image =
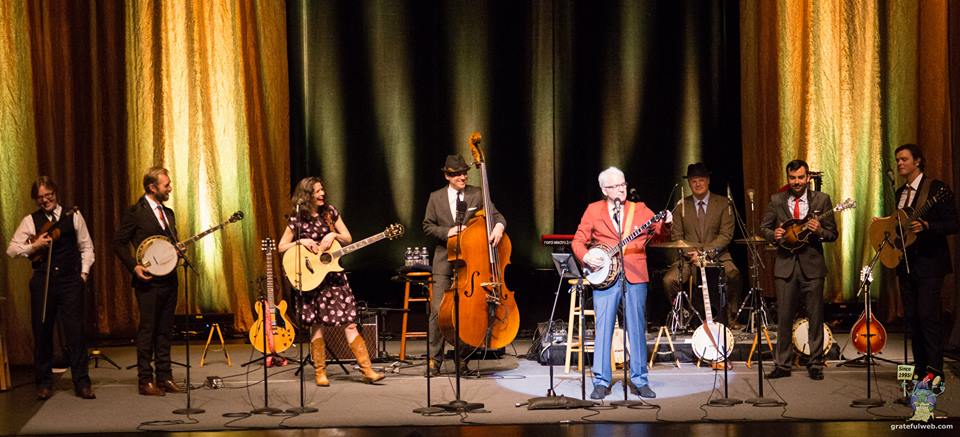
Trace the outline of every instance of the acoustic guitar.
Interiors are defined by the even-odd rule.
[[[934,205],[947,199],[951,194],[946,188],[941,186],[933,195],[929,197],[921,207],[916,209],[908,207],[899,210],[887,217],[880,218],[872,222],[869,227],[869,236],[871,245],[877,250],[886,238],[889,242],[883,248],[880,254],[880,262],[887,268],[894,268],[899,264],[903,254],[903,249],[913,244],[916,239],[917,235],[909,230],[910,225],[913,221],[924,218]],[[903,235],[900,231],[901,226],[903,227]]]
[[[282,352],[286,350],[293,344],[295,337],[294,325],[286,314],[287,304],[282,298],[278,304],[274,303],[275,286],[273,263],[273,254],[275,247],[274,239],[266,238],[261,241],[261,250],[265,253],[266,273],[266,289],[265,296],[256,302],[255,310],[257,318],[249,332],[249,339],[254,348],[259,352],[268,354]],[[266,343],[266,352],[263,348]]]
[[[295,248],[288,249],[284,254],[282,262],[286,277],[296,290],[309,291],[319,287],[328,273],[344,271],[340,264],[340,260],[343,256],[384,239],[392,240],[398,238],[404,234],[404,227],[398,223],[387,226],[383,232],[377,234],[343,247],[335,240],[326,251],[315,253],[302,247],[299,251]]]

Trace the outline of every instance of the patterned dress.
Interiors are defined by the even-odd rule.
[[[294,300],[302,307],[303,326],[310,326],[316,323],[331,326],[341,326],[355,323],[357,319],[357,311],[355,299],[345,273],[341,272],[332,272],[327,274],[323,281],[316,289],[302,293],[303,301],[300,303],[299,294],[294,294]],[[294,240],[299,226],[300,238],[309,238],[319,242],[327,234],[333,231],[332,226],[338,219],[339,213],[335,207],[326,204],[320,207],[318,216],[313,217],[301,216],[302,217],[291,216],[288,220],[288,226],[294,233]],[[325,219],[324,215],[328,217],[329,221]]]

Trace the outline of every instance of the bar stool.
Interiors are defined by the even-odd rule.
[[[406,279],[404,289],[404,295],[401,337],[401,341],[399,358],[400,362],[405,360],[406,346],[408,338],[427,338],[427,331],[414,331],[408,332],[409,303],[413,303],[422,302],[429,306],[432,295],[433,288],[432,281],[432,274],[429,272],[419,272],[415,271],[404,274]],[[427,291],[427,297],[410,297],[411,293],[411,282],[418,282],[422,287],[425,282]],[[429,320],[427,322],[429,327]]]
[[[584,327],[579,325],[581,311],[585,319],[587,316],[596,318],[594,309],[584,309],[579,306],[579,293],[583,291],[577,287],[578,279],[570,279],[567,283],[571,286],[570,297],[567,337],[564,369],[565,373],[569,373],[571,364],[571,358],[573,353],[577,353],[578,359],[578,366],[577,370],[579,371],[584,362],[583,357],[584,352],[593,352],[593,346],[586,346],[583,340],[584,334]],[[577,333],[576,340],[574,336],[575,329]]]

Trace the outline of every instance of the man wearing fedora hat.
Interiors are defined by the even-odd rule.
[[[453,269],[447,258],[447,239],[455,235],[465,226],[474,215],[483,208],[483,200],[482,191],[479,187],[467,185],[469,167],[460,155],[448,155],[442,170],[448,185],[431,193],[426,209],[422,225],[425,234],[435,239],[432,268],[434,294],[431,297],[431,312],[429,324],[430,349],[433,356],[428,358],[431,371],[438,371],[444,354],[443,350],[444,340],[440,332],[439,315],[443,292],[451,286]],[[495,245],[500,243],[507,222],[491,202],[492,213],[487,216],[493,218],[494,226],[489,239]],[[465,367],[466,359],[461,366]]]
[[[723,301],[711,299],[712,309],[721,322],[731,322],[736,310],[736,302],[739,298],[740,288],[740,273],[727,249],[734,235],[734,218],[727,198],[709,191],[711,173],[703,162],[699,162],[688,165],[685,177],[692,193],[679,201],[673,210],[673,215],[680,218],[674,221],[671,230],[671,241],[683,240],[699,249],[717,250],[718,254],[711,260],[722,264],[727,286],[726,309],[720,307]],[[699,262],[697,250],[686,249],[682,257],[675,262],[664,276],[663,283],[668,299],[672,303],[686,283],[693,272],[693,263]]]

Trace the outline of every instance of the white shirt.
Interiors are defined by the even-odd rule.
[[[693,194],[693,198],[695,209],[699,214],[700,203],[703,202],[703,210],[705,215],[708,208],[710,196],[709,192],[705,194],[703,199],[699,199]]]
[[[615,224],[615,229],[622,234],[622,229],[624,217],[624,212],[626,208],[624,208],[624,204],[621,204],[619,217],[615,217],[616,209],[615,205],[611,202],[607,202],[608,209],[608,213],[611,219],[611,222]]]
[[[904,189],[902,193],[898,202],[898,209],[901,209],[912,204],[914,198],[916,194],[920,187],[920,183],[923,177],[923,173],[920,173],[913,181],[905,185],[913,189]]]
[[[799,199],[800,201],[799,210],[800,208],[800,219],[804,218],[808,215],[809,207],[808,196],[809,190],[805,190],[803,195],[801,195]],[[795,206],[796,199],[791,193],[788,197],[787,207],[792,217]]]
[[[162,205],[154,200],[148,196],[144,196],[147,201],[154,216],[156,218],[162,229],[166,229],[166,225],[160,218],[157,212],[157,208]],[[164,218],[168,224],[170,219],[165,215],[165,210],[161,209],[162,212],[163,210]]]
[[[10,258],[21,257],[28,257],[33,254],[30,247],[29,238],[36,234],[36,228],[33,219],[31,215],[27,215],[21,221],[9,243],[6,253]],[[91,267],[95,260],[94,247],[93,243],[82,215],[78,210],[73,216],[73,223],[76,231],[78,248],[81,255],[81,272],[89,274]],[[51,220],[60,217],[63,212],[62,206],[58,205],[53,212],[53,218],[47,213],[47,218]]]
[[[448,198],[448,202],[451,213],[451,215],[455,221],[457,217],[457,201],[458,195],[463,193],[454,189],[448,185],[447,190]]]

